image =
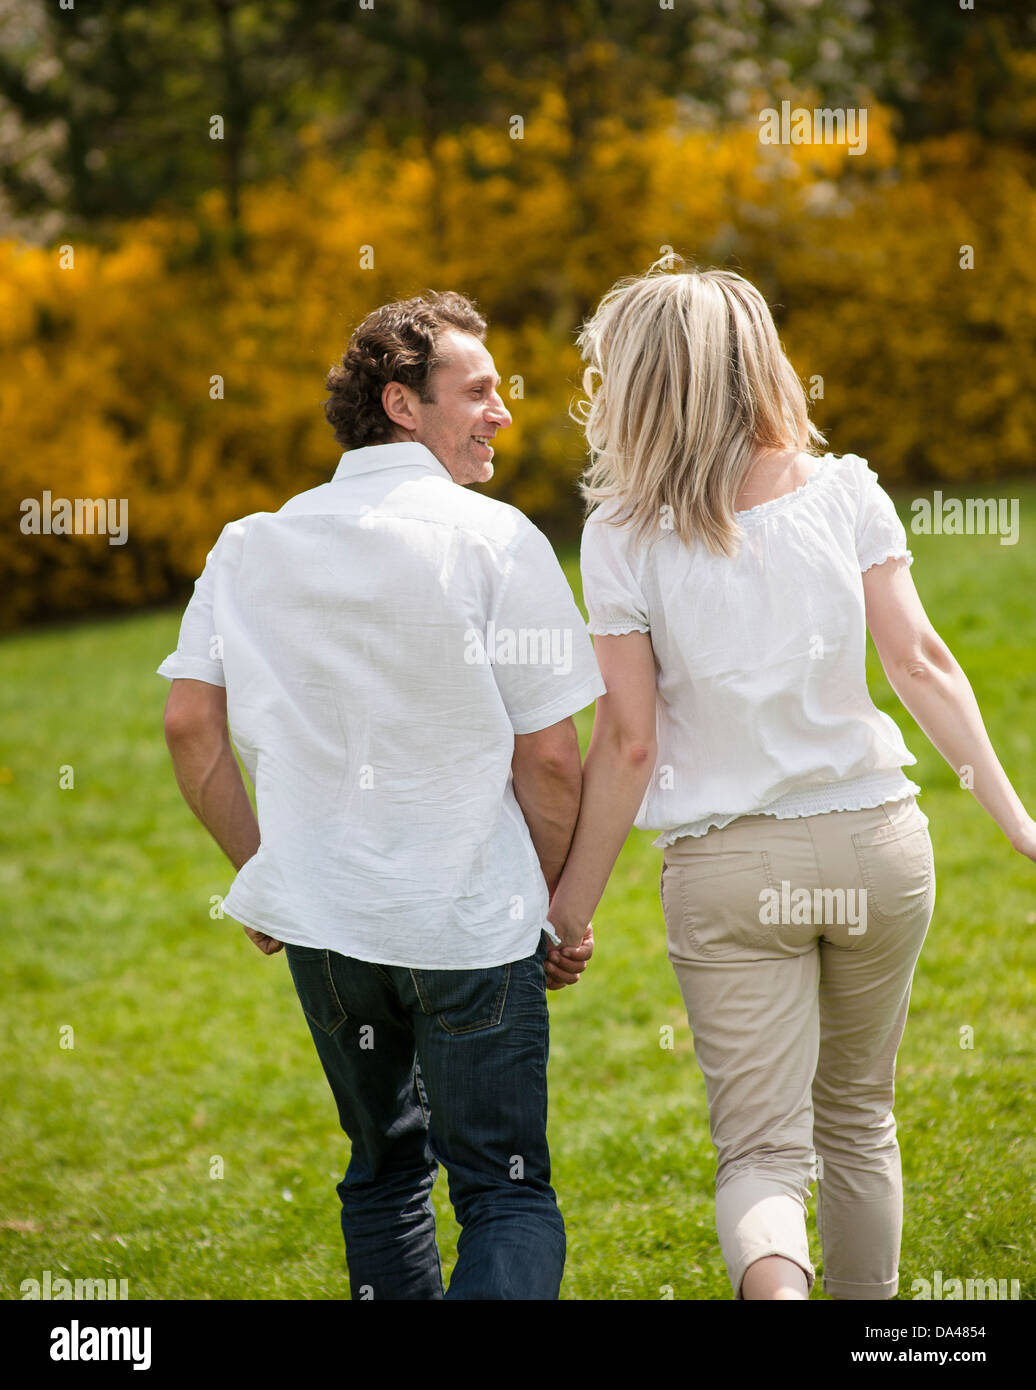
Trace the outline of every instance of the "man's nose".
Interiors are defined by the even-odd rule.
[[[513,419],[499,396],[495,392],[486,415],[500,428],[505,428],[511,425]]]

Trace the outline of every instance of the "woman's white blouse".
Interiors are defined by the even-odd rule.
[[[921,791],[900,769],[915,762],[893,720],[873,706],[865,672],[866,628],[862,572],[891,557],[913,558],[892,502],[863,458],[826,454],[800,489],[736,515],[744,534],[737,556],[714,555],[699,541],[686,546],[671,529],[637,544],[629,527],[607,523],[615,504],[594,511],[582,532],[581,570],[591,633],[605,635],[649,631],[657,665],[657,762],[635,822],[639,828],[660,830],[659,847],[754,813],[785,818],[876,806]]]

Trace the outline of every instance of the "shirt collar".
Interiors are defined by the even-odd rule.
[[[423,472],[430,472],[452,480],[449,473],[430,450],[422,444],[414,442],[394,442],[349,450],[343,453],[331,481],[339,481],[359,475],[390,468],[407,467]]]

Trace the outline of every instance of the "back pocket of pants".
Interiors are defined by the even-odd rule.
[[[464,970],[410,970],[422,1012],[434,1016],[442,1029],[452,1035],[471,1033],[498,1026],[503,1015],[510,981],[511,964],[486,969]]]
[[[868,917],[890,923],[906,918],[918,911],[929,898],[934,878],[932,848],[926,823],[914,823],[912,817],[905,824],[900,821],[853,834],[852,843],[867,896],[866,907]]]
[[[333,1034],[348,1019],[333,982],[329,950],[295,946],[286,943],[285,950],[289,967],[302,1008],[308,1020],[327,1034]]]
[[[662,881],[662,901],[666,921],[669,956],[677,958],[722,958],[739,954],[748,949],[773,947],[776,937],[776,928],[761,921],[768,892],[775,888],[769,856],[765,851],[734,850],[704,855],[682,855],[678,849],[665,863]]]

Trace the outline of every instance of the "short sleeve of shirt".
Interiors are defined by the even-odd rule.
[[[531,733],[557,723],[589,705],[606,691],[587,630],[553,549],[544,534],[531,525],[515,551],[486,635],[489,658],[500,694],[516,734]]]
[[[220,641],[213,630],[213,596],[219,545],[219,541],[208,554],[203,572],[195,583],[193,595],[185,611],[181,624],[177,649],[167,657],[157,669],[157,673],[170,681],[180,678],[197,679],[216,686],[225,687]]]
[[[914,559],[908,548],[905,529],[897,514],[892,500],[878,482],[877,474],[861,459],[856,459],[860,489],[860,498],[855,530],[856,548],[861,572],[894,557],[905,557],[911,565]]]
[[[629,533],[625,528],[597,519],[596,513],[588,521],[583,530],[581,546],[581,570],[585,603],[587,608],[589,632],[599,635],[622,635],[632,632],[649,632],[650,626],[645,599],[630,564],[627,549]]]

